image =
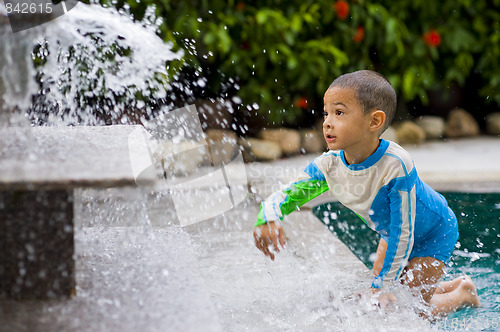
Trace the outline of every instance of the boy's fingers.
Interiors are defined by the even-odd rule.
[[[264,255],[271,258],[271,260],[274,260],[274,255],[269,249],[269,241],[264,237],[258,236],[255,232],[254,234],[255,244],[258,249],[262,252],[264,253]]]
[[[271,238],[272,244],[272,245],[275,251],[278,252],[280,251],[278,245],[278,240],[276,236],[274,236]]]
[[[266,237],[262,236],[261,232],[256,230],[254,230],[254,238],[256,247],[260,250],[263,251],[263,249],[267,247],[266,243],[265,238]]]
[[[274,261],[275,256],[274,255],[271,251],[270,249],[269,251],[269,246],[267,245],[263,245],[261,249],[261,251],[266,255],[264,256],[270,257],[270,259]]]
[[[257,239],[256,240],[256,246],[257,246],[259,250],[263,251],[265,253],[266,250],[267,252],[267,245],[265,240],[261,238]]]
[[[286,241],[285,240],[285,236],[282,228],[281,227],[278,229],[279,233],[278,236],[279,242],[282,248],[285,248]]]

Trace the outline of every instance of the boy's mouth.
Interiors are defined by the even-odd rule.
[[[327,143],[331,143],[336,141],[336,136],[331,135],[327,134],[325,135],[325,139]]]

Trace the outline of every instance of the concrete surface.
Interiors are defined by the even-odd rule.
[[[481,137],[454,139],[448,139],[445,141],[433,141],[414,146],[403,146],[413,157],[419,175],[424,181],[437,190],[446,191],[489,192],[498,192],[500,189],[500,137],[483,136]]]

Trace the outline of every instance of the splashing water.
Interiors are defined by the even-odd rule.
[[[41,123],[78,124],[83,125],[94,124],[129,123],[131,118],[140,118],[138,114],[151,115],[151,110],[146,107],[149,100],[162,100],[170,88],[168,81],[174,76],[164,66],[172,61],[181,59],[184,51],[172,52],[172,44],[164,43],[154,32],[157,27],[152,23],[146,24],[134,23],[130,17],[100,6],[80,4],[61,17],[36,29],[32,29],[25,33],[12,34],[7,25],[3,26],[3,37],[8,40],[7,47],[1,49],[6,63],[2,68],[2,82],[10,82],[4,94],[10,102],[7,106],[25,109],[32,96],[38,89],[35,75],[41,87],[41,91],[36,97],[30,114],[32,123]],[[27,55],[33,51],[32,56],[37,67],[37,76],[30,63],[32,58]]]
[[[31,102],[31,94],[36,91],[36,84],[34,80],[34,71],[30,55],[33,45],[33,41],[38,34],[40,29],[33,29],[20,32],[14,35],[8,23],[7,13],[3,1],[0,5],[0,39],[2,42],[2,47],[0,47],[0,127],[12,123],[21,122],[20,117],[13,116],[17,110],[27,108]]]

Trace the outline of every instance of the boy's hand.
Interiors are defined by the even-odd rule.
[[[348,298],[357,302],[364,298],[371,300],[373,305],[378,306],[384,308],[388,307],[394,304],[398,300],[392,292],[388,292],[380,289],[373,288],[369,288],[369,289],[351,294]]]
[[[389,292],[380,292],[377,297],[377,304],[383,308],[390,307],[388,306],[394,305],[397,300],[397,299],[393,293]]]
[[[360,300],[363,298],[369,298],[378,293],[379,291],[379,289],[371,288],[371,287],[368,289],[364,289],[366,290],[360,291],[354,292],[354,293],[347,297],[347,299],[359,301]]]
[[[255,227],[254,232],[254,236],[256,247],[269,257],[274,261],[275,256],[271,249],[271,245],[275,252],[279,252],[278,241],[283,249],[286,243],[284,233],[281,225],[277,224],[273,222],[267,222],[269,223],[259,226]]]

